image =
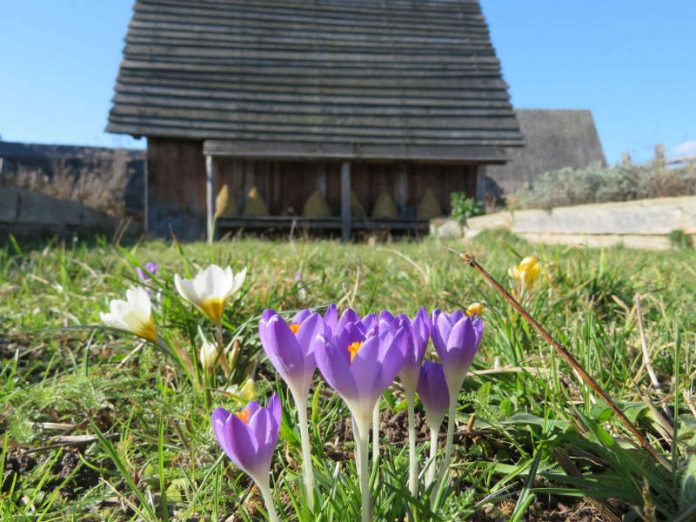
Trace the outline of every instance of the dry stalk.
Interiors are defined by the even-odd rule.
[[[636,293],[634,300],[636,308],[639,329],[643,356],[643,364],[650,377],[653,386],[658,392],[663,392],[662,388],[656,373],[651,363],[650,356],[643,319],[640,294]]]
[[[460,258],[468,265],[473,268],[520,314],[525,321],[541,335],[572,368],[592,390],[602,398],[621,422],[634,436],[640,444],[656,461],[667,469],[671,470],[670,464],[654,448],[647,439],[631,422],[609,396],[564,346],[557,341],[521,306],[517,300],[471,256],[463,253],[459,253]]]

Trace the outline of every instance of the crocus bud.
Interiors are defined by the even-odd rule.
[[[466,310],[466,315],[470,317],[473,316],[482,316],[484,309],[484,305],[481,303],[476,302],[469,305]]]
[[[425,309],[422,307],[412,321],[405,315],[398,316],[399,325],[403,325],[407,330],[408,334],[404,343],[405,351],[405,360],[399,375],[400,380],[407,395],[412,395],[415,393],[417,384],[419,379],[419,373],[429,340],[430,332],[430,319]]]
[[[541,266],[538,262],[537,258],[533,256],[529,256],[522,259],[522,260],[519,264],[512,267],[508,270],[508,274],[517,288],[518,291],[522,293],[532,288],[541,271]]]
[[[110,311],[107,313],[100,313],[101,320],[108,326],[117,329],[132,333],[149,341],[155,342],[157,338],[156,329],[151,316],[151,307],[150,296],[144,288],[140,287],[135,287],[127,290],[126,295],[126,301],[120,300],[112,300],[110,304]]]
[[[196,275],[194,279],[190,280],[180,278],[178,274],[175,275],[175,285],[177,290],[182,297],[190,302],[218,326],[221,322],[226,300],[240,290],[246,275],[246,269],[234,275],[230,267],[224,270],[216,265],[211,265]]]
[[[439,431],[441,425],[449,405],[449,393],[444,371],[442,364],[431,361],[425,361],[421,368],[417,388],[420,399],[424,407],[428,424],[432,430]]]
[[[200,363],[203,368],[209,371],[213,370],[218,362],[218,358],[224,355],[218,353],[217,345],[213,343],[202,337],[202,342],[199,354]]]
[[[436,350],[443,365],[451,396],[457,397],[465,376],[479,347],[483,331],[483,322],[479,316],[469,317],[460,310],[447,314],[439,310],[434,310],[432,318],[432,337]]]

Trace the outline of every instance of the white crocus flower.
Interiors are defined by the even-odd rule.
[[[140,287],[134,287],[127,290],[126,295],[126,301],[120,300],[112,300],[110,304],[110,311],[107,313],[100,313],[100,317],[103,323],[110,327],[132,333],[149,341],[156,342],[157,336],[155,326],[151,316],[151,307],[150,296],[144,288]]]
[[[175,286],[181,296],[193,304],[217,325],[221,323],[225,301],[240,289],[246,276],[246,269],[234,275],[230,267],[224,270],[216,265],[212,265],[201,271],[191,280],[183,279],[175,274]]]
[[[199,356],[200,362],[203,368],[209,371],[214,369],[218,361],[218,350],[217,346],[213,343],[204,338],[203,337],[202,344],[200,349]]]

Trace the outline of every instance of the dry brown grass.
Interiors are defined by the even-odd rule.
[[[128,151],[118,148],[109,159],[101,159],[75,168],[75,162],[63,158],[50,160],[49,171],[36,167],[30,168],[20,165],[15,172],[6,173],[1,180],[3,184],[37,192],[61,199],[74,201],[116,217],[122,217],[125,213],[124,195],[130,174],[128,167]]]

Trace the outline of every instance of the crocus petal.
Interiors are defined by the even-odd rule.
[[[341,315],[337,323],[336,327],[336,331],[339,331],[345,328],[348,323],[360,323],[361,317],[352,308],[348,308]]]
[[[226,452],[229,458],[239,467],[253,477],[257,477],[263,469],[264,462],[259,462],[258,455],[258,442],[249,425],[236,415],[232,415],[227,424],[229,432],[229,453]]]
[[[316,344],[315,353],[315,359],[320,372],[329,385],[341,395],[345,397],[356,397],[358,392],[357,387],[350,369],[350,358],[347,349],[343,347],[340,348],[332,341],[323,336],[320,336],[320,342]]]
[[[214,432],[220,446],[230,459],[231,451],[229,441],[230,434],[226,427],[228,421],[232,414],[223,408],[216,408],[212,415],[212,423]]]
[[[296,376],[304,371],[304,355],[296,338],[281,316],[275,314],[267,321],[261,320],[259,324],[259,335],[263,348],[272,364],[285,380],[291,380]]]
[[[381,385],[379,378],[381,369],[379,362],[380,341],[377,335],[366,340],[357,352],[351,364],[350,371],[355,381],[358,395],[367,397],[369,400],[376,399],[385,389],[380,389]],[[357,397],[348,397],[352,399]]]
[[[338,320],[338,315],[337,308],[335,304],[331,304],[327,309],[324,316],[324,320],[325,326],[329,329],[331,338],[333,336],[337,326]]]
[[[404,360],[404,352],[403,343],[405,342],[407,333],[405,329],[400,329],[396,334],[388,347],[382,351],[381,358],[379,362],[380,372],[376,386],[381,389],[380,394],[384,392],[388,386],[392,383],[403,366]]]
[[[280,399],[278,395],[274,393],[268,403],[267,408],[271,413],[271,415],[276,431],[276,441],[278,436],[278,431],[281,425],[282,415],[282,407]]]

